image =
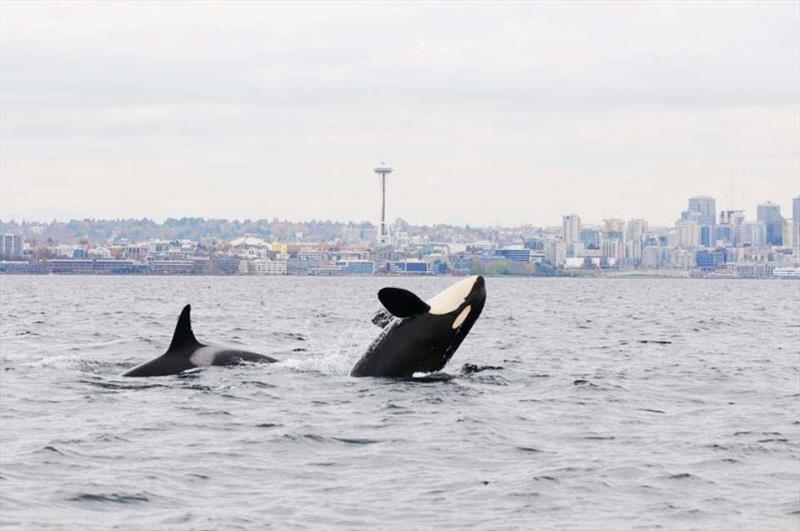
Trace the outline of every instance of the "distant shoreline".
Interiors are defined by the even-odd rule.
[[[340,275],[298,275],[294,274],[278,275],[252,275],[248,274],[236,275],[214,274],[164,274],[142,273],[135,274],[103,273],[90,274],[84,273],[26,273],[0,272],[0,278],[5,277],[97,277],[101,278],[116,277],[153,278],[236,278],[330,278],[334,279],[351,278],[371,278],[412,279],[462,278],[469,275],[407,275],[387,274],[365,275],[354,274]],[[501,275],[483,274],[484,278],[499,279],[527,279],[531,280],[550,279],[590,279],[613,280],[686,280],[715,281],[726,280],[745,281],[762,280],[791,281],[798,281],[800,278],[768,276],[760,277],[704,277],[679,274],[650,274],[646,273],[628,274],[605,274],[551,275]]]

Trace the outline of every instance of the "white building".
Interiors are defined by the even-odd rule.
[[[18,258],[22,256],[23,252],[23,244],[21,235],[10,233],[8,233],[2,236],[2,249],[0,250],[0,254],[7,258]]]
[[[583,244],[580,240],[576,242],[571,242],[566,244],[566,256],[572,258],[576,258],[584,256],[584,251]]]
[[[601,244],[602,256],[606,258],[614,259],[615,263],[624,258],[625,254],[624,244],[622,240],[614,239],[607,240],[603,240]]]
[[[675,225],[675,246],[682,247],[696,247],[700,245],[700,226],[695,221],[687,220],[678,220]]]
[[[659,246],[647,246],[643,248],[642,253],[641,264],[643,267],[655,269],[661,267],[662,264],[661,259],[662,248]]]
[[[248,261],[244,260],[239,263],[240,273],[256,275],[287,275],[288,261],[282,260],[274,260],[263,258],[259,258]]]
[[[620,239],[624,234],[625,228],[625,224],[624,220],[617,218],[613,218],[604,220],[604,226],[606,234],[612,233],[616,233],[620,235]]]
[[[645,234],[647,231],[647,222],[641,218],[633,219],[628,221],[626,229],[626,240],[641,241],[644,239]]]
[[[792,219],[787,218],[784,220],[783,235],[783,247],[800,247],[800,242],[798,242],[798,232],[794,222]]]
[[[88,258],[99,259],[106,260],[111,258],[111,252],[108,248],[102,247],[98,247],[88,250],[87,254]]]
[[[744,222],[741,226],[741,241],[742,245],[761,246],[766,243],[766,229],[764,223],[759,221],[753,221],[749,222]]]
[[[230,242],[232,255],[247,258],[266,258],[271,249],[270,244],[260,238],[250,235],[246,235],[246,236],[235,239]]]
[[[630,239],[624,242],[625,254],[625,262],[629,265],[640,265],[642,258],[642,251],[643,245],[641,239]]]
[[[669,253],[669,263],[672,268],[686,270],[693,269],[696,265],[696,257],[695,253],[689,250],[680,248],[671,249]]]
[[[545,244],[545,260],[557,266],[563,265],[566,261],[566,247],[563,241],[557,240],[548,240]]]
[[[581,242],[581,222],[580,217],[576,214],[571,214],[562,216],[563,235],[563,239],[566,244]]]

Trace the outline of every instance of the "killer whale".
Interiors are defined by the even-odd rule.
[[[131,377],[164,376],[176,374],[192,368],[215,365],[220,366],[236,365],[243,362],[272,363],[278,361],[273,358],[252,352],[203,344],[197,341],[192,331],[190,315],[191,307],[187,304],[183,309],[176,325],[172,340],[166,352],[161,356],[129,370],[122,376]]]
[[[388,287],[380,290],[377,296],[385,309],[378,312],[371,321],[383,329],[352,369],[350,375],[356,377],[370,376],[383,377],[411,377],[414,373],[439,371],[447,364],[482,312],[486,299],[485,279],[481,276],[473,276],[464,279],[444,290],[426,302],[413,293],[404,289]]]

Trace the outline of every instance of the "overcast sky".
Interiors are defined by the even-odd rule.
[[[719,207],[744,207],[753,218],[756,203],[772,199],[790,216],[791,197],[800,194],[800,2],[620,3],[300,3],[46,3],[2,1],[0,9],[0,217],[44,220],[91,217],[204,217],[375,220],[379,214],[379,185],[371,169],[383,159],[396,169],[389,182],[388,215],[415,223],[558,224],[563,214],[575,212],[590,223],[608,217],[645,217],[653,223],[673,223],[691,195],[715,195]]]

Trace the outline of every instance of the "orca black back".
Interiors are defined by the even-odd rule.
[[[122,376],[139,377],[173,375],[193,368],[213,365],[220,366],[236,365],[244,362],[265,363],[272,363],[278,361],[271,357],[247,351],[202,344],[195,338],[191,325],[191,307],[187,304],[182,310],[175,328],[171,342],[167,350],[162,356],[129,370]]]

